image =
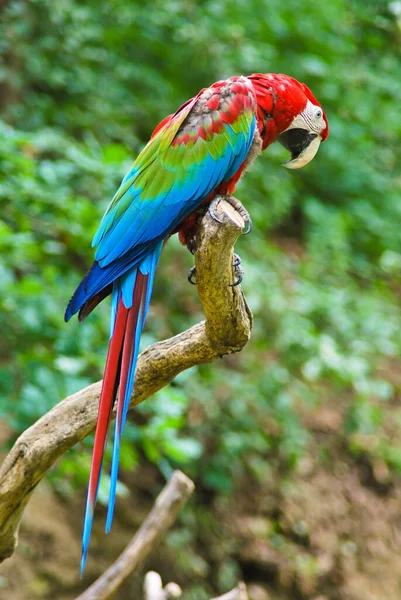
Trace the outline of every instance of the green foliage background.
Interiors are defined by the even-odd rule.
[[[243,287],[256,318],[252,340],[241,355],[182,374],[175,382],[139,409],[144,425],[130,424],[123,447],[122,468],[131,469],[143,455],[166,475],[178,465],[211,493],[226,495],[245,472],[260,483],[269,477],[271,465],[279,461],[284,479],[307,450],[308,436],[295,410],[301,405],[317,406],[338,396],[348,396],[348,416],[343,434],[351,454],[373,453],[401,471],[401,448],[387,437],[381,425],[398,390],[378,373],[383,361],[399,359],[401,351],[401,315],[399,299],[401,260],[401,175],[400,171],[401,15],[398,2],[331,0],[321,3],[310,0],[192,1],[169,0],[152,2],[51,0],[12,1],[1,5],[0,50],[3,60],[0,72],[1,111],[0,136],[0,329],[3,334],[0,355],[0,413],[17,435],[64,396],[101,377],[108,337],[108,303],[104,303],[84,325],[62,322],[65,304],[92,260],[90,242],[103,211],[136,153],[142,148],[156,123],[204,86],[234,74],[271,71],[288,73],[308,84],[325,108],[332,133],[313,162],[302,171],[289,172],[279,167],[287,152],[273,145],[243,179],[236,193],[252,213],[254,232],[237,244],[246,272]],[[143,346],[182,330],[202,317],[195,289],[187,284],[186,275],[192,258],[172,239],[162,257]],[[90,443],[64,460],[53,474],[54,485],[65,494],[86,481],[90,454]]]

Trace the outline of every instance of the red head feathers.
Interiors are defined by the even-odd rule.
[[[298,168],[303,166],[315,156],[321,142],[326,140],[329,132],[327,119],[321,106],[307,86],[293,78],[283,74],[253,74],[248,77],[255,91],[257,102],[257,115],[259,131],[261,135],[264,149],[270,144],[277,140],[292,153],[292,159],[283,165],[289,168]]]

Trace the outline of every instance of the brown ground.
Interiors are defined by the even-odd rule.
[[[229,553],[249,586],[252,600],[399,600],[401,596],[401,484],[381,462],[372,464],[366,459],[356,461],[351,458],[342,438],[342,409],[337,406],[303,414],[303,419],[311,434],[310,451],[302,461],[291,481],[276,483],[276,477],[263,489],[249,481],[243,481],[236,494],[228,503],[206,500],[216,517],[214,527],[201,527],[191,549],[211,566],[202,577],[209,580],[209,588],[212,592],[219,563]],[[103,535],[104,514],[98,514],[84,582],[79,581],[78,569],[83,498],[75,498],[64,504],[44,482],[37,489],[26,511],[20,534],[20,542],[15,555],[0,567],[0,600],[71,600],[106,568],[124,547],[149,509],[160,482],[155,468],[149,466],[134,474],[139,485],[131,485],[131,498],[120,501],[111,535]],[[194,576],[183,576],[180,566],[180,556],[165,544],[145,566],[157,570],[186,587],[194,584]],[[135,579],[117,596],[120,600],[139,598],[140,577]],[[203,511],[201,497],[206,492],[198,489],[195,493]]]

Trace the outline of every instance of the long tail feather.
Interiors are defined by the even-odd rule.
[[[105,447],[107,442],[108,431],[117,388],[120,365],[121,350],[124,338],[128,311],[121,299],[116,314],[113,334],[110,340],[109,345],[104,376],[99,404],[99,409],[94,444],[84,521],[82,545],[81,572],[81,577],[84,569],[92,526],[93,516],[97,498]]]
[[[138,270],[133,296],[132,306],[129,310],[121,364],[120,383],[117,406],[111,475],[108,510],[106,524],[106,532],[109,532],[112,522],[114,510],[118,472],[120,449],[120,441],[125,421],[125,415],[128,410],[129,403],[131,396],[133,385],[133,376],[135,371],[139,348],[140,335],[143,325],[143,319],[141,314],[148,281],[148,275],[144,275]]]
[[[110,530],[114,510],[118,473],[121,437],[126,419],[133,387],[141,333],[145,322],[153,286],[154,275],[162,247],[161,242],[141,263],[114,283],[113,287],[110,340],[99,406],[99,412],[96,430],[84,522],[82,546],[81,577],[84,570],[102,468],[103,458],[108,436],[108,431],[113,407],[118,390],[117,407],[110,481],[109,503],[106,524],[106,533]]]

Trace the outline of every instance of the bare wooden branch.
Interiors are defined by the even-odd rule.
[[[128,546],[115,562],[80,596],[75,600],[107,600],[112,597],[130,575],[140,567],[158,542],[175,520],[178,513],[184,505],[195,487],[193,482],[180,471],[175,471],[167,484],[158,497],[151,511]]]
[[[252,325],[252,315],[240,288],[229,286],[233,281],[233,247],[244,226],[243,220],[225,200],[221,201],[216,212],[221,224],[212,219],[208,212],[203,218],[198,236],[195,260],[197,271],[197,287],[206,319],[184,332],[169,339],[150,346],[139,356],[131,407],[141,402],[169,383],[177,374],[195,365],[207,363],[224,354],[240,351],[249,339]],[[0,469],[0,562],[12,554],[17,542],[18,527],[24,509],[34,489],[49,468],[70,448],[94,430],[96,422],[101,382],[97,382],[70,396],[59,403],[20,436],[15,443]]]

